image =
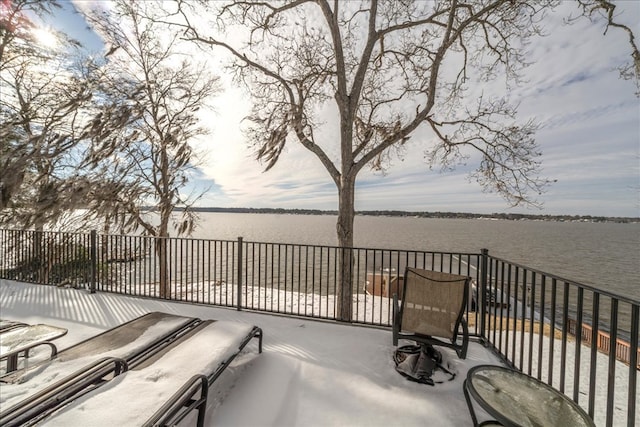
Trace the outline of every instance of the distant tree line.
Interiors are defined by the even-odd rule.
[[[501,213],[484,214],[461,212],[440,212],[389,210],[369,210],[365,211],[356,211],[356,215],[367,216],[415,217],[424,218],[478,219],[523,220],[557,221],[564,222],[604,222],[627,223],[636,223],[640,222],[640,217],[615,217],[584,215],[549,215],[535,214]],[[303,209],[269,208],[247,208],[233,207],[229,208],[217,207],[192,207],[191,209],[195,212],[230,213],[276,214],[317,215],[336,215],[339,213],[335,210]]]

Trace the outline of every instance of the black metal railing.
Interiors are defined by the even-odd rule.
[[[239,238],[235,241],[114,235],[8,230],[0,230],[0,268],[3,277],[27,282],[89,288],[94,290],[167,299],[329,319],[337,318],[337,290],[345,275],[352,279],[350,289],[353,301],[351,322],[390,327],[392,320],[391,298],[401,284],[406,266],[458,273],[478,278],[479,254],[380,249],[348,248],[349,267],[342,271],[341,264],[345,250],[340,247],[277,243],[249,242]],[[470,303],[470,317],[475,316]]]
[[[569,396],[586,409],[597,425],[635,425],[637,415],[637,373],[640,368],[640,350],[638,346],[640,302],[495,257],[483,252],[486,274],[481,275],[484,301],[481,305],[482,336],[502,357],[507,364],[545,382]],[[606,400],[606,404],[596,404],[598,400]],[[625,370],[628,375],[621,375]]]
[[[337,297],[342,283],[347,283],[351,302],[350,322],[384,327],[392,325],[392,296],[401,289],[405,267],[423,268],[472,276],[473,283],[466,313],[471,333],[491,346],[511,366],[544,381],[573,398],[600,424],[609,426],[626,419],[623,424],[634,425],[637,411],[637,371],[640,367],[638,344],[639,302],[492,256],[485,249],[478,253],[460,253],[413,250],[358,248],[244,241],[241,237],[236,240],[214,240],[72,233],[0,230],[0,278],[36,283],[81,287],[101,291],[302,316],[327,319],[339,319],[341,300]],[[628,373],[624,385],[615,379],[624,370]],[[595,405],[601,395],[606,396],[606,405]]]

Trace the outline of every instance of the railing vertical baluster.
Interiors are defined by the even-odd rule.
[[[216,241],[213,245],[213,251],[211,255],[211,259],[213,264],[213,275],[212,280],[214,284],[215,288],[215,292],[213,298],[214,304],[224,305],[222,301],[223,288],[226,295],[227,291],[227,284],[222,282],[221,268],[222,256],[223,253],[222,248],[222,241]]]
[[[211,297],[212,289],[216,290],[215,286],[215,282],[211,275],[211,263],[212,259],[211,254],[211,245],[212,241],[207,239],[206,244],[206,250],[205,252],[206,256],[205,260],[206,264],[206,286],[207,292],[206,303],[211,305]],[[215,248],[215,241],[214,246]]]
[[[629,377],[628,382],[628,394],[627,413],[628,427],[633,427],[636,417],[637,375],[637,371],[639,367],[638,354],[640,318],[640,306],[633,304],[631,307],[632,311],[631,313],[630,352]]]
[[[289,245],[284,244],[284,284],[283,282],[284,289],[284,309],[286,312],[287,308],[287,275],[288,267]],[[279,277],[283,277],[280,273],[280,267],[281,263],[279,263]]]
[[[254,259],[254,245],[247,242],[245,245],[246,251],[243,252],[244,262],[244,306],[247,308],[253,309],[254,305],[254,278],[253,269],[255,264]],[[249,293],[251,293],[251,302],[249,302]]]
[[[97,230],[91,230],[90,235],[90,259],[91,263],[90,266],[90,293],[96,293],[97,271]]]
[[[66,237],[61,233],[54,233],[60,240],[59,244],[62,248],[61,253],[61,258],[59,263],[61,267],[59,271],[59,276],[62,276],[57,278],[58,283],[61,283],[64,278],[68,277],[69,273],[69,264],[68,260],[70,259],[70,246]]]
[[[569,323],[569,316],[568,312],[569,300],[569,283],[564,281],[563,291],[563,295],[562,334],[561,355],[560,364],[561,362],[560,371],[560,391],[564,393],[565,389],[566,375],[567,343]]]
[[[105,262],[108,266],[107,277],[107,285],[108,291],[113,291],[114,275],[114,270],[115,264],[108,262],[112,259],[113,245],[113,241],[115,236],[109,234],[106,238],[106,245]]]
[[[512,309],[512,305],[511,301],[512,297],[511,292],[512,269],[512,265],[510,263],[507,267],[507,275],[506,306],[507,312],[504,326],[505,336],[505,355],[507,360],[509,360],[509,347],[511,331],[509,327],[510,314]],[[501,323],[502,325],[502,318]],[[503,310],[504,313],[504,307]]]
[[[573,400],[578,404],[579,394],[581,360],[582,335],[583,323],[583,311],[584,291],[582,288],[578,288],[576,313],[575,352],[574,361],[575,359],[574,371]],[[593,346],[595,343],[592,343]]]
[[[274,268],[275,270],[274,264],[274,257],[275,259],[274,250],[274,244],[269,244],[266,249],[266,252],[270,254],[270,269],[268,269],[270,272],[270,290],[271,294],[270,305],[270,311],[273,311],[273,306],[274,300],[273,296],[274,290]]]
[[[339,274],[343,277],[347,277],[349,285],[348,293],[350,297],[349,301],[350,307],[349,311],[350,315],[348,322],[353,322],[353,279],[351,265],[351,248],[335,248],[334,252],[333,285],[335,290],[337,283],[337,278]],[[326,316],[334,319],[338,318],[339,314],[338,309],[338,298],[333,298],[334,303],[333,306],[333,315],[330,317],[328,312]],[[330,286],[327,286],[327,301],[329,300]],[[347,262],[344,261],[346,257]],[[339,256],[334,256],[339,254]]]
[[[198,300],[199,302],[204,303],[206,299],[206,289],[208,288],[208,284],[206,280],[205,271],[205,253],[206,241],[201,239],[198,245],[198,257],[199,261],[198,266],[198,282],[201,287],[201,299],[199,293]]]
[[[221,270],[221,280],[224,282],[227,292],[225,292],[225,304],[230,306],[229,299],[229,295],[230,291],[233,292],[233,289],[229,290],[229,242],[224,242],[224,268],[222,263],[223,261],[222,257],[220,262],[221,262],[220,266]],[[231,304],[234,304],[233,299]],[[222,247],[221,250],[222,253]]]
[[[532,375],[533,367],[533,344],[534,332],[535,316],[536,294],[536,287],[537,277],[536,272],[532,272],[531,279],[530,309],[529,334],[529,342],[528,365],[528,375]]]
[[[549,350],[548,373],[548,380],[546,384],[553,385],[554,361],[554,346],[555,342],[556,322],[556,306],[557,282],[556,278],[552,278],[551,285],[550,318],[550,333]]]
[[[141,264],[143,261],[142,245],[140,236],[133,236],[134,246],[134,250],[132,260],[134,267],[134,280],[136,284],[140,294],[146,294],[146,290],[142,278],[143,265]]]
[[[301,289],[302,277],[302,268],[303,262],[302,249],[302,245],[297,245],[297,255],[298,259],[297,268],[297,283],[296,290],[298,294],[297,303],[297,307],[296,314],[300,316],[300,303],[302,295]]]
[[[9,278],[15,280],[17,279],[19,262],[19,248],[16,244],[16,231],[12,229],[9,233],[9,240],[10,244],[9,245],[11,249],[12,254],[11,261],[10,265],[14,268]]]
[[[499,303],[496,299],[496,310],[500,307],[499,314],[499,335],[498,348],[500,353],[502,353],[503,343],[503,336],[504,306],[504,292],[505,270],[505,263],[501,261],[499,272],[496,263],[496,276],[500,275],[499,291],[498,289],[498,285],[496,282],[496,292],[499,292],[500,298]],[[496,313],[496,317],[495,321],[498,322],[498,313]],[[495,279],[498,280],[498,277]]]
[[[527,269],[523,269],[523,285],[522,308],[522,321],[520,327],[520,352],[519,369],[524,372],[524,347],[525,335],[526,313],[526,308],[528,303],[528,273]]]
[[[253,275],[251,269],[253,264],[252,261],[253,258],[252,243],[243,241],[244,245],[243,254],[243,258],[241,263],[239,263],[242,267],[243,275],[243,279],[244,283],[242,288],[243,292],[243,308],[252,309],[253,307],[253,297],[249,298],[250,293],[252,292],[253,286]]]
[[[260,243],[258,246],[258,258],[259,262],[258,277],[258,283],[260,287],[266,290],[266,285],[263,281],[266,280],[266,259],[265,257],[263,261],[262,248],[265,247],[265,256],[266,257],[266,245]],[[266,299],[263,305],[259,300],[258,305],[261,309],[266,309]]]
[[[540,294],[540,312],[539,327],[540,329],[538,343],[538,351],[537,372],[537,376],[538,380],[542,380],[542,370],[543,348],[544,341],[545,335],[545,309],[546,287],[546,275],[542,275],[541,279]]]
[[[133,258],[133,246],[132,242],[133,238],[132,236],[128,236],[125,241],[126,243],[124,257],[124,264],[129,264]],[[129,288],[134,290],[128,293],[138,295],[139,293],[137,282],[135,279],[135,265],[134,268],[128,267],[128,278]]]
[[[140,264],[140,276],[141,284],[143,288],[148,294],[149,284],[148,276],[149,270],[149,262],[148,243],[146,237],[142,236],[139,238],[140,242]]]
[[[277,296],[278,300],[277,305],[277,312],[281,312],[281,297],[284,296],[285,300],[285,307],[286,305],[286,286],[284,293],[282,288],[284,284],[282,281],[283,277],[282,270],[283,262],[286,263],[287,249],[287,245],[278,244],[278,252],[276,280],[277,286]],[[283,247],[284,249],[284,255],[283,252]],[[286,274],[286,268],[285,271]]]
[[[237,303],[236,301],[238,311],[242,310],[242,283],[243,279],[242,270],[243,248],[243,238],[241,235],[237,240],[237,279]]]
[[[309,271],[311,267],[311,274],[313,278],[313,257],[310,258],[310,249],[313,249],[309,246],[305,246],[305,256],[306,262],[305,267],[305,296],[304,311],[304,315],[307,316],[308,312],[307,296],[309,293]],[[313,287],[313,280],[312,282],[311,281]],[[311,259],[311,264],[310,262]]]
[[[589,397],[588,413],[594,419],[595,397],[596,378],[597,368],[598,337],[599,327],[599,293],[594,292],[593,297],[592,320],[591,352],[590,365]]]
[[[320,247],[319,271],[319,279],[318,288],[319,296],[322,296],[323,278],[328,282],[328,272],[326,268],[325,270],[324,255],[325,251],[325,247]],[[319,308],[318,317],[322,317],[322,298],[319,298]],[[326,310],[326,305],[329,303],[325,303],[325,312]],[[328,253],[328,248],[327,251]]]
[[[174,292],[176,296],[180,295],[179,299],[185,300],[186,294],[184,291],[184,287],[188,280],[188,271],[185,265],[185,259],[188,255],[188,250],[187,241],[180,239],[171,239],[180,243],[180,247],[178,259],[178,265],[177,269],[180,273],[179,275],[179,279],[175,281],[174,286]]]
[[[263,260],[262,257],[262,243],[255,243],[251,245],[252,253],[251,255],[253,279],[252,300],[252,308],[261,307],[261,302],[263,298],[261,298],[261,291],[262,285],[261,276]],[[257,294],[257,302],[255,300]]]
[[[514,287],[514,293],[515,291],[514,300],[513,325],[513,330],[512,353],[512,366],[515,366],[516,354],[517,331],[518,307],[518,299],[519,277],[520,269],[517,265],[515,268]],[[522,307],[522,318],[523,316],[522,322],[524,319],[524,307]],[[523,288],[523,294],[524,292],[524,286]]]
[[[192,238],[189,242],[190,244],[187,248],[187,252],[184,263],[185,262],[189,268],[188,271],[188,275],[187,279],[185,283],[183,283],[183,287],[186,287],[185,291],[185,299],[188,299],[189,301],[193,301],[194,273],[194,265],[196,265],[196,261],[194,258],[195,248],[195,242]]]
[[[610,339],[608,357],[609,355],[608,372],[607,401],[606,412],[606,426],[611,427],[613,423],[614,401],[615,391],[616,352],[616,347],[618,331],[618,300],[615,298],[611,298],[611,306],[610,333],[609,335]]]
[[[498,294],[498,277],[499,271],[498,267],[499,261],[496,259],[491,259],[489,265],[489,287],[491,294],[490,298],[493,303],[492,305],[493,309],[492,308],[493,314],[492,319],[493,323],[492,332],[492,342],[495,348],[496,344],[497,324],[498,318],[497,312],[498,308]],[[490,323],[491,326],[491,320]]]
[[[488,274],[487,268],[488,258],[488,249],[483,248],[481,251],[480,276],[479,288],[478,295],[478,303],[476,303],[480,305],[480,336],[488,341],[488,334],[486,328],[486,313],[487,315],[486,304],[487,276]]]

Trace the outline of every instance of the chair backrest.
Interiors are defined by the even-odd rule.
[[[454,331],[464,312],[468,290],[469,277],[455,274],[411,268],[407,268],[404,279],[404,291],[400,311],[402,330],[424,335],[444,337],[450,338],[454,336]]]

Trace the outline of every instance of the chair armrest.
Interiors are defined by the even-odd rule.
[[[57,355],[57,347],[51,342],[46,341],[44,342],[39,342],[35,343],[15,349],[15,350],[0,356],[0,360],[7,359],[6,374],[17,370],[19,354],[24,353],[25,357],[27,357],[30,350],[40,346],[49,346],[51,350],[50,359]]]

